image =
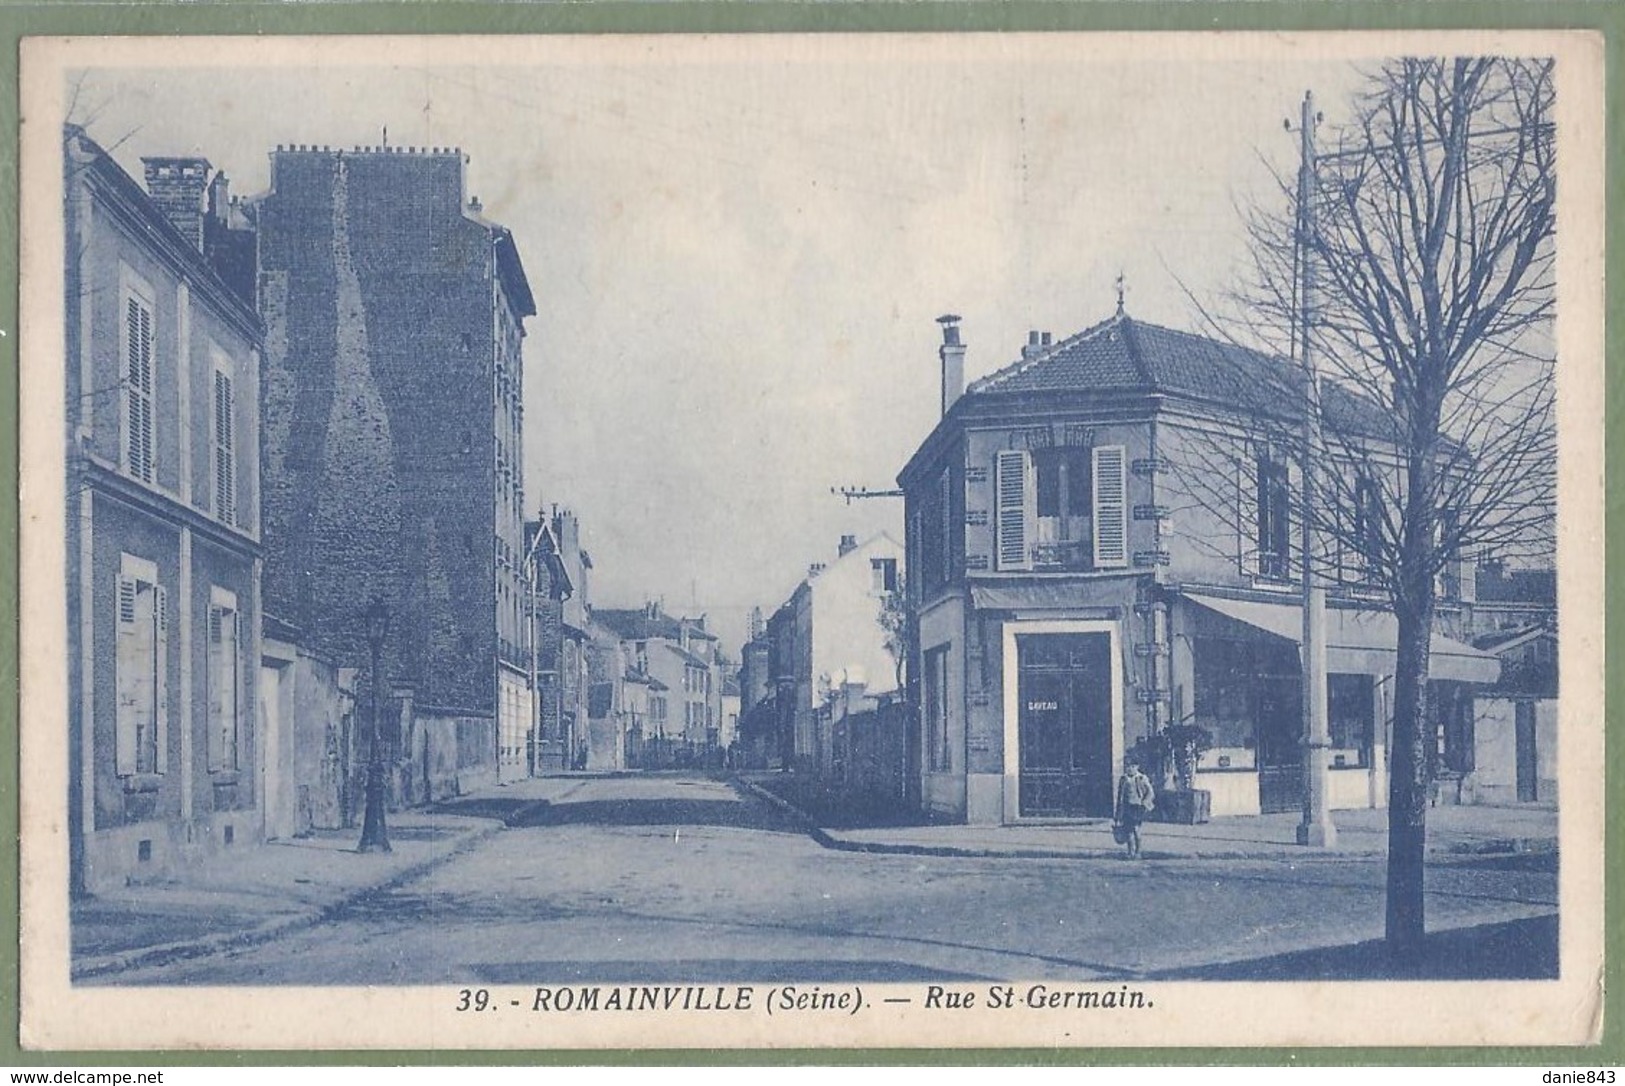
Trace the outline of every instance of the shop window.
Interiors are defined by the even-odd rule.
[[[952,769],[948,729],[948,677],[947,670],[948,646],[944,645],[924,652],[924,711],[928,768],[935,772],[946,772]]]
[[[1372,764],[1374,697],[1374,685],[1370,675],[1332,674],[1328,676],[1328,719],[1330,738],[1329,764],[1334,768],[1370,768]]]

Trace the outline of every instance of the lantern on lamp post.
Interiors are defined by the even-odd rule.
[[[382,747],[381,706],[381,657],[391,615],[382,598],[375,595],[365,614],[366,631],[371,653],[371,711],[370,747],[365,794],[365,808],[363,829],[358,852],[391,851],[385,820],[385,768]]]

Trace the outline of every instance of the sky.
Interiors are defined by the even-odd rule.
[[[833,486],[887,487],[939,417],[938,315],[960,314],[970,380],[1014,361],[1030,328],[1064,337],[1111,315],[1121,273],[1131,316],[1197,330],[1198,309],[1223,290],[1246,256],[1237,208],[1294,167],[1298,137],[1282,128],[1309,89],[1334,123],[1360,79],[1353,63],[1253,41],[1251,56],[1205,45],[1174,59],[1161,44],[1109,49],[1087,36],[966,35],[829,37],[551,39],[480,50],[465,42],[358,53],[257,54],[172,46],[129,67],[93,66],[76,79],[73,113],[139,179],[141,155],[201,154],[228,174],[238,195],[266,189],[269,151],[278,144],[377,145],[459,146],[468,156],[468,194],[512,231],[539,304],[525,341],[526,504],[575,510],[594,563],[591,603],[606,608],[661,598],[670,613],[705,613],[735,659],[751,606],[770,614],[815,562],[833,560],[840,535],[902,534],[900,499],[841,500]]]

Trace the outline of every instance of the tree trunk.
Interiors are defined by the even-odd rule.
[[[1400,544],[1397,589],[1393,596],[1398,627],[1389,785],[1389,840],[1387,870],[1385,940],[1391,962],[1401,966],[1419,960],[1425,935],[1424,870],[1431,764],[1427,745],[1432,742],[1428,704],[1431,634],[1434,605],[1435,458],[1431,436],[1437,432],[1436,424],[1421,429],[1422,440],[1413,439],[1408,468],[1407,509]]]
[[[1429,795],[1429,720],[1427,692],[1432,601],[1430,592],[1425,605],[1405,607],[1399,611],[1392,745],[1390,753],[1389,820],[1385,936],[1390,956],[1397,960],[1414,960],[1421,950],[1425,931],[1424,904],[1424,875],[1426,820]]]

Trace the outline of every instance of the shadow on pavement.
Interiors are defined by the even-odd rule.
[[[517,827],[540,827],[574,825],[624,826],[707,826],[795,832],[800,831],[787,817],[763,803],[744,802],[733,799],[627,798],[612,800],[590,800],[552,804],[539,803],[517,813],[508,824]]]
[[[1556,979],[1558,975],[1558,915],[1550,915],[1429,933],[1422,956],[1412,961],[1392,962],[1381,940],[1280,954],[1262,958],[1153,973],[1147,979],[1250,981],[1295,980],[1437,980]]]
[[[831,830],[882,829],[933,825],[932,821],[920,810],[907,807],[899,797],[874,791],[844,790],[795,774],[751,774],[744,779],[802,811],[820,828]]]
[[[895,983],[939,980],[962,981],[991,979],[967,974],[937,970],[910,962],[877,960],[733,959],[691,959],[671,961],[589,960],[577,961],[534,961],[478,963],[468,966],[478,983],[541,986],[565,984],[632,984],[831,983]]]

